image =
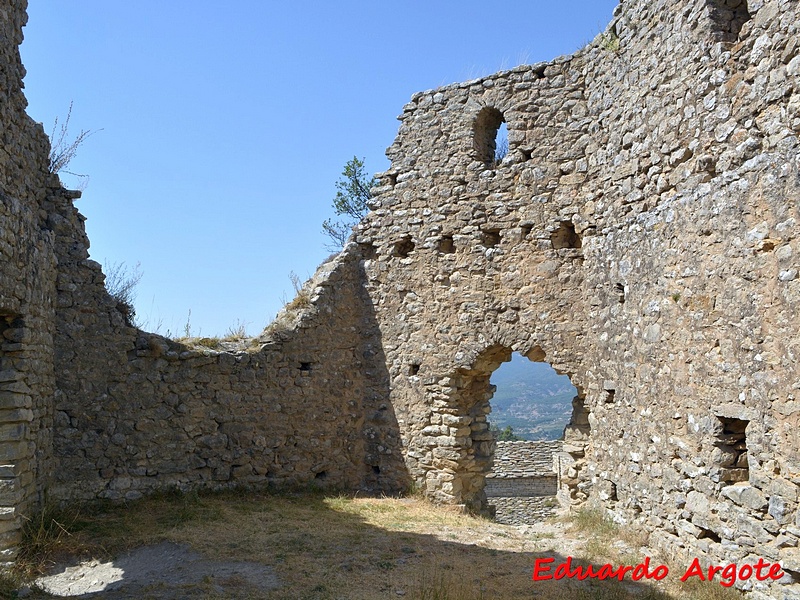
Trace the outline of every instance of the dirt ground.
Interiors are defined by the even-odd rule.
[[[571,557],[575,564],[634,564],[653,553],[637,538],[627,537],[597,514],[582,519],[557,517],[532,525],[510,526],[466,515],[450,508],[433,506],[418,498],[366,498],[310,496],[231,495],[156,499],[84,513],[74,519],[70,534],[59,539],[46,573],[19,590],[17,597],[40,599],[55,597],[160,600],[184,599],[347,600],[511,600],[535,598],[542,600],[607,600],[691,598],[698,600],[723,600],[740,597],[717,585],[702,592],[667,582],[599,581],[532,581],[535,561],[553,559],[553,566]]]
[[[153,545],[140,547],[106,563],[99,560],[85,561],[73,566],[60,565],[54,568],[54,573],[37,579],[34,585],[46,596],[90,598],[94,597],[113,598],[191,598],[204,594],[218,594],[223,596],[232,588],[250,593],[264,592],[278,587],[278,581],[273,569],[257,562],[211,560],[190,549],[187,545],[168,542],[162,542]]]

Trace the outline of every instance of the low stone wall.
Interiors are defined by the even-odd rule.
[[[545,475],[534,477],[500,479],[487,477],[485,491],[486,495],[490,502],[492,498],[501,497],[534,497],[555,496],[558,488],[558,477],[554,474],[549,476]]]
[[[555,456],[560,452],[564,445],[564,441],[521,441],[509,442],[497,441],[492,471],[487,475],[485,490],[490,512],[494,512],[495,520],[500,523],[514,525],[534,524],[553,514],[558,504],[556,497],[558,490],[558,476],[554,469]]]
[[[554,469],[554,455],[563,448],[563,441],[518,441],[510,442],[498,441],[496,445],[492,470],[486,477],[485,493],[487,498],[510,497],[530,497],[555,496],[558,488],[558,477]]]

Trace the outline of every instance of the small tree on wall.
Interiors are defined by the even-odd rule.
[[[326,246],[334,252],[343,248],[353,228],[369,211],[368,202],[372,197],[370,190],[378,184],[376,178],[367,175],[363,161],[354,156],[345,166],[341,177],[336,183],[337,192],[333,204],[336,215],[343,218],[339,220],[326,219],[322,224],[323,231],[333,242]]]

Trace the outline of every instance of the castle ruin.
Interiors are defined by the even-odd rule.
[[[619,522],[647,531],[651,543],[674,557],[697,556],[714,564],[780,560],[787,577],[752,597],[800,598],[800,428],[799,241],[800,159],[800,5],[792,0],[623,0],[604,34],[574,55],[416,94],[407,105],[371,210],[341,254],[319,268],[307,289],[309,306],[282,316],[247,353],[196,349],[134,328],[104,288],[101,267],[89,258],[83,218],[48,166],[48,142],[43,129],[26,115],[19,53],[26,1],[0,2],[0,76],[2,80],[0,171],[0,541],[6,561],[13,558],[21,521],[45,499],[135,499],[156,489],[305,484],[393,493],[417,486],[434,500],[481,509],[494,446],[486,420],[491,400],[490,374],[515,351],[567,373],[578,390],[560,464],[559,496],[565,505],[600,504]],[[495,133],[506,122],[510,151],[500,162],[494,159]]]

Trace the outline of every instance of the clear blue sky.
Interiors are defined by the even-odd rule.
[[[91,257],[101,263],[142,264],[135,309],[146,329],[181,333],[190,309],[194,334],[223,334],[235,322],[245,322],[251,335],[263,329],[293,292],[288,275],[292,270],[305,280],[328,254],[320,223],[332,214],[331,203],[343,165],[354,155],[365,158],[370,173],[388,168],[384,153],[398,131],[396,118],[412,93],[573,52],[606,27],[619,0],[499,1],[314,2],[147,0],[31,0],[22,54],[29,114],[50,133],[55,116],[63,118],[73,101],[71,131],[103,129],[85,141],[70,169],[91,177],[78,207],[87,218]],[[63,176],[66,187],[75,187],[75,179]]]

